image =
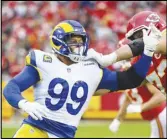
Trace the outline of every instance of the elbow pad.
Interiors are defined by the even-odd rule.
[[[144,44],[143,39],[136,39],[134,40],[128,44],[132,52],[133,56],[137,56],[141,54],[142,54],[142,53],[144,49]]]

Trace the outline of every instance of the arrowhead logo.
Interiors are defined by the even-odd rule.
[[[146,21],[149,22],[154,22],[152,23],[159,22],[160,18],[156,13],[152,13],[154,14],[150,14],[147,18]]]

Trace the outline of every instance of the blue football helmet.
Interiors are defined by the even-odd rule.
[[[56,53],[60,54],[64,56],[69,57],[72,61],[77,62],[82,61],[87,54],[89,43],[89,38],[84,28],[79,22],[72,20],[66,20],[59,23],[59,24],[55,26],[50,37],[50,41],[52,48],[53,52]],[[71,45],[67,43],[67,39],[69,39],[72,35],[81,36],[83,41],[83,43],[78,43],[72,44],[72,45],[77,47],[79,51],[74,51],[72,52],[70,48],[71,46]]]

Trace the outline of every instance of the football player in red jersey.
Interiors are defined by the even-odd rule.
[[[127,30],[126,38],[131,39],[129,40],[134,40],[142,37],[142,34],[141,29],[146,28],[147,30],[150,22],[154,23],[158,30],[159,29],[162,33],[163,37],[159,44],[157,48],[157,54],[154,54],[151,66],[146,78],[149,82],[152,82],[161,92],[165,94],[166,92],[166,53],[166,26],[165,21],[164,21],[155,13],[147,11],[145,11],[137,14],[130,19],[128,23]],[[135,63],[135,61],[137,61],[140,56],[136,57],[138,58],[135,58],[133,63]]]
[[[166,25],[165,21],[160,18],[156,13],[149,11],[145,11],[143,12],[138,13],[131,18],[128,23],[127,30],[126,38],[130,40],[134,40],[138,41],[142,36],[142,29],[149,29],[149,27],[150,23],[154,24],[154,28],[155,26],[161,33],[162,31],[162,37],[160,42],[156,50],[157,53],[153,56],[152,64],[146,78],[145,87],[141,87],[137,89],[143,99],[144,100],[142,100],[144,104],[139,106],[138,109],[136,106],[134,112],[141,112],[146,110],[148,111],[152,111],[152,117],[151,116],[147,119],[152,120],[150,124],[154,126],[152,130],[155,134],[152,133],[151,137],[162,137],[166,135],[166,102],[165,102],[159,106],[158,107],[160,108],[154,108],[152,107],[157,107],[158,103],[162,102],[164,97],[163,98],[162,93],[166,95]],[[125,46],[127,45],[121,45],[125,47],[120,47],[117,51],[108,55],[101,55],[96,52],[92,50],[88,53],[89,57],[96,59],[98,63],[102,65],[103,66],[108,66],[117,61],[127,59],[132,57],[132,55],[139,55],[143,49],[141,44],[140,47],[139,45],[140,50],[133,47],[131,49],[133,50],[133,54],[129,51],[129,47]],[[119,125],[119,121],[114,119],[113,124],[114,125]],[[138,57],[134,59],[134,62],[137,61],[140,56],[138,56]],[[128,110],[132,108],[132,112],[134,108],[130,106]],[[157,94],[159,91],[159,96],[154,94]],[[125,107],[126,105],[125,104],[121,107]],[[146,109],[142,107],[145,105]],[[117,129],[113,126],[115,128],[111,128],[116,130]],[[147,82],[151,82],[153,84],[151,84]],[[160,123],[164,125],[162,127]],[[161,131],[163,130],[163,135]],[[161,91],[161,96],[160,94]],[[145,112],[148,113],[150,112]]]
[[[161,91],[151,84],[149,83],[148,83],[144,86],[143,86],[129,90],[124,91],[126,92],[125,99],[120,108],[117,116],[116,117],[109,126],[109,129],[113,132],[117,132],[120,125],[124,118],[127,112],[128,113],[137,113],[135,112],[141,113],[142,119],[150,121],[151,133],[150,137],[153,138],[166,138],[166,100],[165,96],[161,93]],[[130,66],[127,64],[126,64],[126,65]],[[128,67],[123,67],[126,68]]]
[[[128,23],[126,36],[129,40],[136,41],[141,40],[142,36],[143,36],[142,29],[149,29],[150,25],[150,24],[154,24],[154,30],[158,30],[158,31],[162,32],[162,36],[160,42],[157,47],[156,52],[153,57],[152,64],[146,78],[148,80],[145,82],[150,82],[154,85],[164,94],[166,94],[166,45],[166,25],[165,21],[160,18],[156,13],[149,11],[146,11],[138,13],[131,18]],[[139,49],[135,49],[138,47],[132,47],[130,51],[129,50],[129,43],[128,45],[124,44],[123,46],[118,49],[114,52],[108,55],[103,55],[98,53],[92,49],[88,52],[88,58],[93,58],[101,65],[106,67],[118,61],[123,60],[130,58],[134,55],[139,55],[143,50],[142,45],[139,45]],[[136,61],[138,60],[140,56],[136,57]],[[133,52],[134,54],[131,53]]]

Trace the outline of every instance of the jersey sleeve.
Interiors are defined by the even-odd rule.
[[[41,81],[42,79],[42,75],[39,68],[38,69],[37,62],[36,52],[37,53],[35,50],[31,50],[27,56],[26,57],[25,64],[28,66],[29,65],[35,68],[39,75],[40,79]]]
[[[131,65],[135,64],[140,58],[140,56],[139,56],[132,58],[130,62],[131,62]]]
[[[102,70],[102,77],[99,85],[96,90],[103,89],[107,89],[112,91],[117,90],[118,85],[117,82],[117,77],[116,72],[112,71],[108,70],[110,69],[104,68]]]
[[[125,71],[111,71],[105,68],[103,70],[103,75],[98,87],[97,86],[97,90],[102,89],[107,89],[111,91],[115,91],[129,89],[138,87],[142,82],[145,78],[149,69],[152,58],[143,54],[141,57],[132,67]]]
[[[20,100],[24,99],[22,95],[21,96],[21,92],[22,92],[27,89],[31,86],[34,85],[40,80],[38,74],[37,70],[31,66],[25,66],[22,71],[18,74],[12,79],[11,79],[5,87],[3,91],[4,96],[10,105],[11,105],[16,108],[18,108],[18,104]]]

